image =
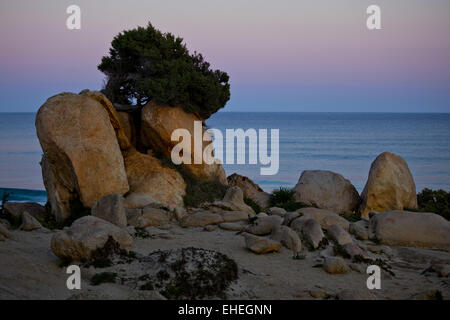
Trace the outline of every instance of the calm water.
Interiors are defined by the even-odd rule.
[[[429,188],[450,190],[450,114],[388,114],[346,113],[218,113],[207,121],[208,126],[223,130],[224,134],[226,129],[247,128],[280,129],[280,165],[279,174],[272,176],[260,176],[259,171],[260,165],[224,165],[227,175],[237,172],[254,180],[264,189],[269,191],[280,186],[291,187],[295,185],[302,171],[309,169],[325,169],[339,173],[348,179],[361,191],[365,184],[371,163],[380,152],[389,151],[400,155],[407,161],[415,179],[417,189]],[[10,188],[44,190],[39,163],[42,152],[35,133],[34,121],[35,113],[0,113],[0,188]],[[43,197],[43,194],[31,194],[25,191],[13,190],[13,197],[24,198]]]

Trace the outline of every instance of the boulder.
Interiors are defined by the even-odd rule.
[[[42,226],[37,219],[36,219],[32,216],[26,211],[25,210],[22,214],[22,223],[19,229],[25,231],[31,231],[42,228]]]
[[[276,207],[272,207],[268,209],[269,216],[270,215],[277,215],[281,217],[284,217],[286,213],[286,210],[282,208]]]
[[[181,164],[185,169],[192,174],[193,178],[206,181],[219,181],[223,184],[227,184],[225,172],[221,164],[216,161],[212,164],[207,164],[202,160],[202,164],[194,164],[194,124],[196,120],[203,124],[203,120],[193,113],[186,113],[182,108],[156,104],[150,101],[142,110],[141,117],[141,134],[143,146],[161,154],[165,157],[171,159],[172,148],[177,145],[180,141],[172,141],[171,137],[174,130],[179,129],[185,129],[191,134],[191,164]],[[213,142],[209,141],[203,141],[201,148],[202,153]],[[205,130],[201,127],[202,138]]]
[[[228,188],[222,202],[231,203],[233,208],[236,208],[236,210],[240,210],[245,211],[253,215],[255,215],[254,211],[251,207],[246,204],[245,204],[242,190],[238,187],[232,187]]]
[[[360,220],[358,221],[350,224],[349,231],[352,234],[358,239],[361,240],[367,240],[369,239],[369,235],[368,231],[369,223],[365,220]]]
[[[289,212],[285,214],[284,217],[283,225],[290,226],[290,225],[296,218],[300,217],[300,214],[297,212]]]
[[[165,225],[170,222],[171,218],[170,213],[167,211],[162,209],[154,208],[151,206],[147,206],[143,208],[142,213],[142,217],[146,224],[142,227],[155,226],[161,226]]]
[[[129,112],[123,112],[117,111],[118,118],[123,129],[124,135],[125,135],[132,146],[136,147],[137,143],[137,136],[136,129],[133,116],[133,113]]]
[[[47,215],[45,207],[37,203],[33,202],[6,202],[3,207],[4,208],[4,212],[12,218],[12,220],[17,222],[21,221],[22,215],[25,211],[33,217],[39,221],[44,221]]]
[[[125,194],[129,189],[128,182],[120,147],[108,112],[100,102],[86,95],[80,95],[69,93],[62,93],[48,99],[40,108],[36,117],[36,130],[44,155],[42,168],[44,184],[46,188],[52,210],[59,222],[68,218],[71,213],[70,202],[78,200],[86,207],[90,208],[104,196],[112,193]]]
[[[157,203],[154,199],[147,194],[143,193],[139,193],[135,192],[136,193],[131,193],[125,196],[125,200],[124,205],[127,208],[142,208],[148,205],[152,204]]]
[[[186,185],[182,177],[178,171],[174,169],[162,166],[160,160],[148,154],[143,154],[134,150],[126,153],[124,158],[126,171],[130,188],[130,193],[127,197],[127,202],[128,207],[137,207],[148,201],[152,200],[171,207],[179,206],[183,205],[183,197],[185,194]],[[148,199],[142,199],[142,194],[147,195]],[[133,202],[129,197],[134,197]],[[136,198],[140,198],[138,202]]]
[[[302,173],[297,184],[294,188],[295,194],[295,200],[316,207],[333,211],[339,213],[351,213],[356,212],[360,203],[360,198],[358,193],[354,186],[346,179],[341,175],[330,171],[320,170],[307,170],[302,172]]]
[[[289,249],[293,251],[294,255],[302,251],[301,241],[297,233],[293,230],[287,226],[278,226],[272,231],[271,238],[273,240],[279,242],[284,246]]]
[[[345,256],[343,257],[349,258],[353,260],[357,260],[363,259],[369,261],[373,260],[369,253],[362,249],[361,247],[354,243],[347,243],[341,246],[340,245],[341,253]]]
[[[315,219],[310,218],[305,221],[303,225],[301,234],[308,244],[314,249],[316,249],[320,247],[324,244],[326,244],[326,238],[325,238],[320,225]]]
[[[259,217],[250,225],[246,228],[246,232],[256,235],[267,235],[271,233],[277,227],[281,225],[283,220],[281,217],[277,216],[268,216],[266,217]]]
[[[400,211],[388,211],[376,215],[370,219],[369,234],[383,244],[392,245],[414,247],[435,247],[450,251],[450,222],[438,215],[433,213]]]
[[[219,214],[209,212],[205,211],[200,211],[193,213],[186,216],[182,219],[181,224],[184,227],[203,227],[207,225],[218,224],[224,222],[224,221],[223,217]]]
[[[127,227],[127,218],[124,203],[124,198],[119,194],[112,194],[106,196],[102,198],[92,207],[91,211],[91,215],[102,219],[110,222],[119,227]]]
[[[244,235],[247,249],[248,249],[253,252],[259,254],[263,254],[273,252],[279,252],[281,248],[281,243],[264,237],[261,237],[246,233]]]
[[[95,250],[103,247],[110,236],[123,248],[132,247],[133,243],[132,238],[125,229],[120,228],[107,221],[91,216],[85,216],[75,221],[70,228],[67,228],[54,234],[51,240],[51,250],[59,258],[71,261],[85,261],[90,259],[92,254]]]
[[[380,212],[395,210],[402,210],[406,208],[417,208],[417,198],[415,184],[411,173],[405,160],[399,156],[388,152],[384,152],[375,159],[371,166],[367,182],[361,195],[362,200],[360,209],[361,217],[368,219],[369,211]]]
[[[248,224],[244,221],[241,221],[237,222],[226,222],[219,224],[219,227],[222,229],[230,231],[243,231],[247,225]]]
[[[332,274],[344,274],[349,272],[349,268],[345,260],[340,257],[331,257],[329,256],[324,258],[323,268],[327,273]]]
[[[333,241],[340,245],[343,245],[348,243],[352,243],[353,241],[349,233],[343,229],[343,228],[338,225],[332,225],[327,229],[327,233]]]
[[[244,221],[248,220],[251,215],[247,212],[243,211],[225,211],[220,213],[220,214],[223,218],[224,222],[231,222]]]
[[[247,177],[235,173],[226,178],[229,186],[236,186],[242,189],[245,198],[249,198],[258,204],[263,209],[269,207],[269,201],[270,195],[262,190],[257,184]]]
[[[9,238],[13,237],[12,236],[8,229],[2,224],[0,224],[0,236],[4,238],[4,239]]]
[[[304,215],[302,216],[313,218],[318,221],[322,228],[326,230],[328,229],[328,227],[334,224],[341,226],[345,230],[349,230],[349,222],[344,218],[331,211],[322,209],[312,208],[303,208],[296,211],[300,213]]]
[[[187,212],[185,208],[181,207],[175,207],[173,212],[174,212],[175,217],[177,221],[181,221],[187,214]]]

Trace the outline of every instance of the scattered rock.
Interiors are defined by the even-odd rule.
[[[242,211],[225,211],[220,213],[220,214],[223,218],[224,222],[233,222],[247,220],[250,216],[248,212]]]
[[[246,243],[246,247],[253,252],[259,254],[263,254],[272,252],[276,252],[280,251],[281,247],[281,243],[267,238],[263,237],[256,236],[251,234],[245,233],[244,235]]]
[[[31,231],[42,228],[42,226],[37,219],[36,219],[32,216],[26,211],[25,210],[22,214],[22,223],[19,229],[25,231]]]
[[[271,233],[274,229],[282,224],[283,218],[282,218],[278,216],[269,216],[265,217],[259,217],[250,225],[246,228],[246,231],[252,234],[257,235],[267,235]]]
[[[47,218],[47,213],[45,207],[37,203],[33,202],[6,202],[3,207],[6,214],[10,216],[14,222],[20,222],[22,217],[23,212],[27,211],[30,215],[39,221],[43,221]]]
[[[328,235],[330,236],[332,240],[333,240],[340,245],[342,245],[353,242],[351,237],[350,234],[341,227],[338,225],[331,225],[327,230]]]
[[[235,173],[226,178],[229,186],[236,186],[242,189],[244,198],[248,198],[252,200],[258,204],[263,209],[269,207],[269,199],[270,195],[262,190],[257,184],[247,177]]]
[[[417,198],[415,184],[411,173],[405,160],[399,156],[388,152],[384,152],[375,159],[371,166],[368,179],[364,189],[361,195],[362,200],[360,210],[361,216],[366,219],[369,218],[368,214],[370,211],[381,212],[393,210],[402,210],[405,208],[417,208]]]
[[[330,226],[334,224],[341,226],[344,230],[349,231],[349,222],[344,218],[343,218],[334,212],[328,210],[313,208],[303,208],[296,211],[304,215],[302,216],[313,218],[318,221],[321,226],[325,231]]]
[[[360,197],[354,186],[346,179],[341,175],[330,171],[320,170],[307,170],[302,172],[302,173],[297,184],[294,188],[295,192],[295,199],[308,205],[315,206],[319,208],[326,209],[340,213],[351,213],[356,212],[360,203]]]
[[[181,222],[181,225],[185,227],[203,227],[207,225],[218,224],[224,222],[223,217],[219,214],[209,212],[205,211],[201,211],[190,214],[184,217]]]
[[[71,202],[79,199],[84,207],[90,208],[105,195],[116,193],[123,194],[130,190],[121,151],[109,113],[99,101],[84,95],[79,95],[71,93],[62,93],[48,99],[38,112],[36,118],[36,129],[39,140],[44,153],[43,170],[43,178],[52,212],[58,221],[63,221],[71,215]]]
[[[92,207],[91,211],[91,215],[102,219],[110,222],[120,227],[127,227],[127,217],[124,204],[124,198],[119,194],[112,194],[106,196],[102,198]]]
[[[271,239],[281,243],[282,245],[291,250],[296,254],[302,251],[301,241],[297,233],[293,230],[287,226],[276,226],[271,235]]]
[[[326,239],[322,231],[320,224],[314,219],[309,219],[304,222],[302,229],[302,235],[303,237],[306,241],[313,249],[317,249],[318,248],[323,244],[325,243]]]
[[[227,222],[219,224],[219,227],[222,229],[230,231],[243,231],[247,225],[248,224],[244,221],[239,221],[241,222]]]
[[[365,220],[361,220],[350,224],[349,231],[352,234],[358,239],[361,240],[368,240],[369,238],[369,234],[368,229],[369,225],[367,221]]]
[[[282,208],[276,207],[272,207],[268,209],[269,216],[270,215],[276,215],[282,217],[284,217],[286,213],[286,210]]]
[[[325,257],[323,265],[324,270],[328,273],[331,274],[343,274],[348,273],[349,269],[349,268],[346,262],[342,258],[338,257]]]
[[[338,293],[336,298],[339,300],[377,300],[377,297],[368,289],[345,289]]]
[[[84,261],[89,260],[93,252],[97,249],[102,248],[111,236],[121,247],[132,247],[133,243],[132,238],[127,231],[118,227],[107,221],[91,216],[85,216],[75,221],[70,228],[67,228],[54,234],[51,240],[51,250],[56,256],[62,259],[72,261]]]
[[[438,215],[433,213],[398,211],[389,211],[375,215],[370,221],[369,233],[384,244],[401,246],[422,247],[435,247],[447,250],[450,250],[450,222]]]

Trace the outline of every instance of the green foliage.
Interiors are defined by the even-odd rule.
[[[418,205],[418,209],[405,209],[410,211],[427,212],[432,212],[442,216],[443,217],[448,220],[450,220],[450,193],[443,190],[433,190],[426,188],[417,194]]]
[[[249,198],[245,197],[244,200],[245,203],[252,208],[255,213],[257,214],[263,211],[260,205],[253,200]]]
[[[106,96],[114,103],[143,105],[151,101],[172,106],[181,106],[186,112],[195,113],[206,119],[225,106],[230,97],[229,75],[219,70],[212,70],[209,63],[205,61],[202,55],[196,52],[190,54],[182,38],[176,37],[170,33],[164,33],[154,28],[149,22],[147,26],[121,32],[112,41],[108,56],[103,57],[98,69],[106,75],[107,79],[104,89]]]
[[[218,199],[223,199],[227,189],[220,181],[201,181],[192,176],[191,174],[184,170],[179,170],[183,177],[186,184],[186,194],[183,198],[184,203],[185,207],[199,207],[203,204],[207,202],[212,202]]]
[[[284,209],[290,212],[309,206],[301,202],[296,202],[294,198],[295,192],[293,189],[290,189],[281,187],[278,190],[274,190],[270,196],[269,201],[271,207],[279,207]]]

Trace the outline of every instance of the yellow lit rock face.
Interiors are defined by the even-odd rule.
[[[360,211],[363,218],[367,219],[370,211],[381,212],[392,210],[402,210],[406,208],[417,208],[417,198],[415,184],[411,173],[407,164],[404,159],[397,155],[388,152],[384,152],[377,157],[371,166],[368,179],[364,189],[361,195],[362,201]]]

